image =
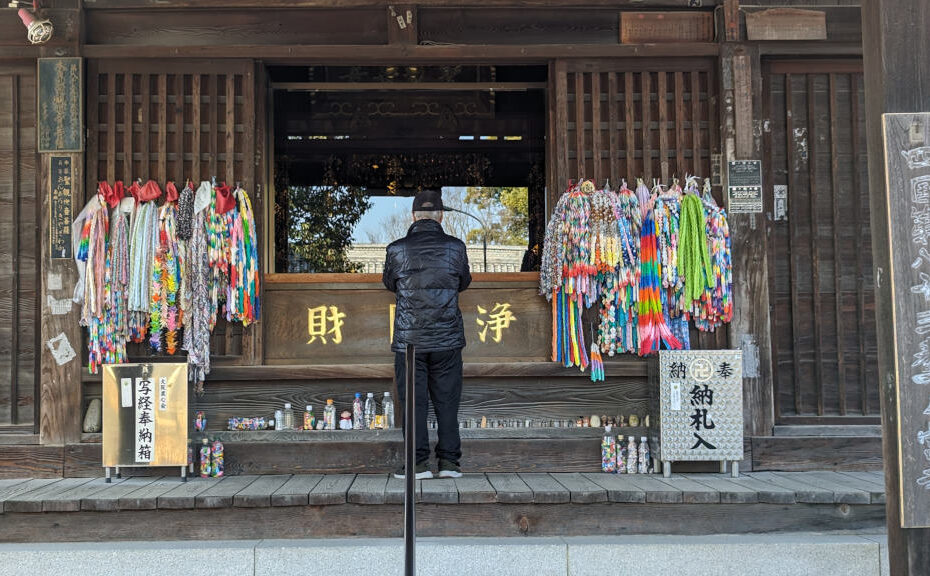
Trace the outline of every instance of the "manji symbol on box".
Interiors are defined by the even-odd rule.
[[[662,350],[659,357],[660,385],[660,457],[663,462],[686,461],[739,461],[743,459],[743,412],[741,350],[681,351]]]

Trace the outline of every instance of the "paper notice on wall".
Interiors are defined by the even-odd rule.
[[[120,393],[121,407],[126,408],[131,408],[133,405],[133,383],[132,378],[122,378],[120,385]]]
[[[168,408],[168,381],[167,377],[160,377],[158,387],[159,411],[166,411]]]
[[[61,299],[56,298],[50,294],[47,294],[47,306],[51,314],[57,316],[68,314],[71,310],[73,301],[69,298]]]
[[[46,345],[50,351],[57,365],[61,366],[69,362],[75,358],[76,354],[67,337],[64,333],[60,333],[59,335],[47,341]]]

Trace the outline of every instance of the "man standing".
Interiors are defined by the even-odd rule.
[[[382,280],[385,286],[397,295],[392,348],[395,354],[395,377],[400,405],[404,406],[406,374],[405,351],[407,343],[415,346],[416,459],[415,475],[417,479],[433,478],[429,466],[429,441],[427,427],[428,401],[432,402],[438,423],[438,443],[436,451],[440,478],[460,478],[461,443],[459,434],[458,413],[463,383],[461,351],[465,344],[463,320],[458,305],[458,294],[469,286],[471,279],[465,244],[460,240],[444,233],[441,225],[443,213],[442,192],[427,190],[416,194],[413,203],[413,221],[406,236],[388,245]],[[398,478],[405,478],[403,465],[394,475]]]

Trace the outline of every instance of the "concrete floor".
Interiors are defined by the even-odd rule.
[[[728,576],[887,576],[888,572],[884,534],[848,534],[791,533],[770,535],[644,536],[543,538],[424,538],[417,541],[417,574],[421,576],[492,575],[574,576],[615,574]],[[403,542],[398,539],[341,539],[337,540],[285,540],[32,544],[0,544],[0,576],[93,575],[273,576],[288,574],[339,576],[403,575]]]

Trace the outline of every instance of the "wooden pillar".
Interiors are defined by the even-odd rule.
[[[729,213],[729,222],[732,247],[732,267],[734,315],[729,329],[730,345],[743,351],[745,436],[771,435],[774,424],[773,381],[772,377],[768,271],[764,213],[742,214]],[[754,46],[739,43],[738,2],[727,0],[725,12],[725,36],[728,41],[721,46],[721,81],[722,155],[725,163],[732,160],[761,159],[761,143],[753,135],[754,113],[761,113],[761,81],[758,52]],[[727,169],[723,165],[724,191]]]
[[[49,170],[52,156],[66,156],[71,159],[72,173],[71,214],[76,217],[84,205],[84,152],[74,153],[40,153],[37,165],[39,172],[41,207],[40,211],[41,242],[39,246],[40,278],[39,304],[40,308],[40,376],[39,427],[40,443],[48,445],[61,445],[80,442],[82,413],[81,374],[82,358],[87,354],[83,349],[79,305],[73,304],[67,313],[54,313],[50,303],[71,299],[77,275],[74,260],[52,259],[49,244],[51,211]],[[52,20],[56,35],[62,34],[73,40],[66,44],[40,48],[40,57],[71,57],[80,55],[79,33],[81,17],[80,4],[77,0],[56,0],[54,8],[44,15]],[[56,359],[53,348],[59,349],[66,342],[76,353],[75,357],[65,362]]]
[[[930,4],[925,0],[862,0],[863,42],[871,217],[875,285],[879,377],[882,409],[883,455],[886,486],[886,511],[890,567],[892,576],[916,576],[930,573],[930,529],[902,529],[899,465],[899,432],[894,341],[895,329],[892,317],[894,296],[890,281],[889,208],[886,197],[885,172],[882,126],[882,113],[930,112],[930,35],[925,24],[930,20]]]

